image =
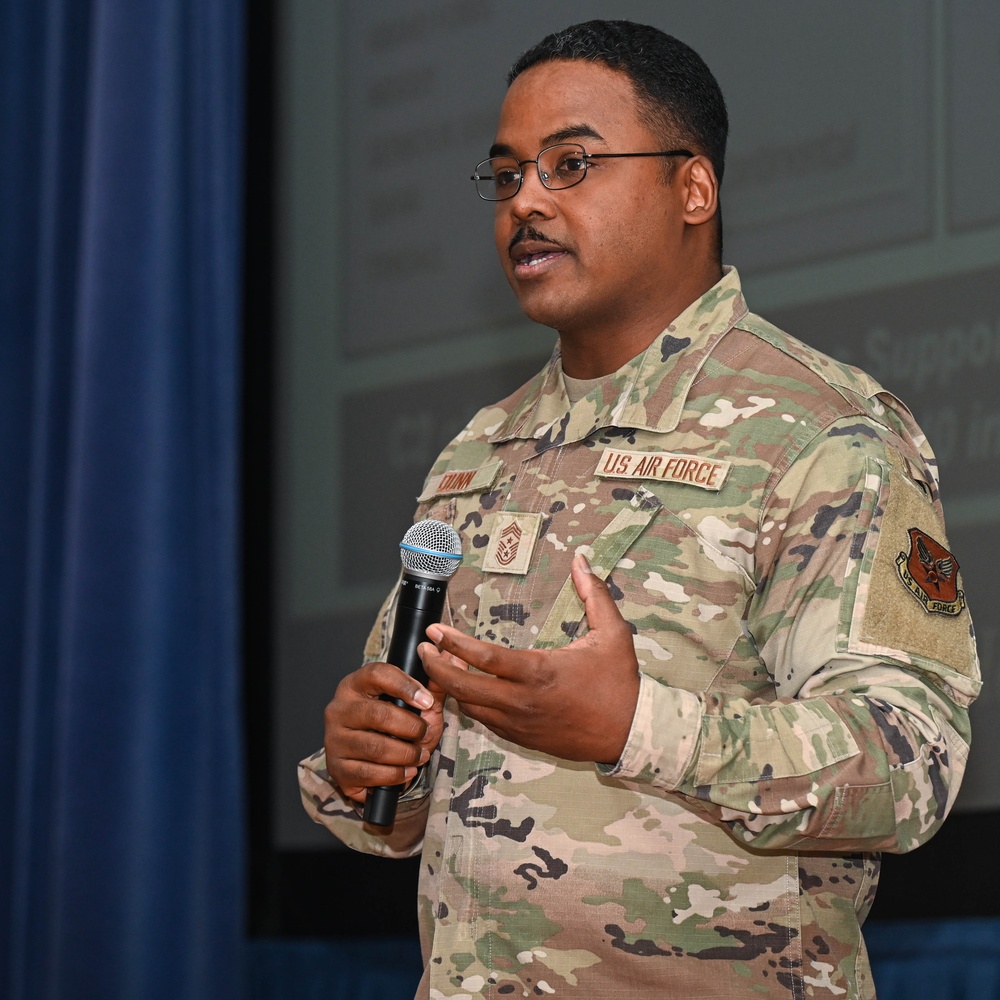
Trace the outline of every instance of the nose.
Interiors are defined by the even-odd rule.
[[[526,219],[533,216],[551,217],[553,210],[552,192],[542,184],[540,168],[535,160],[521,161],[522,178],[520,187],[514,197],[503,204],[507,204],[512,214],[519,219]],[[534,166],[534,170],[529,169]]]

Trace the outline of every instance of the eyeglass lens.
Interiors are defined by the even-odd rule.
[[[531,162],[536,164],[541,182],[545,187],[554,190],[570,187],[582,181],[587,172],[587,157],[583,147],[575,144],[557,144],[540,151],[536,160],[519,162],[513,157],[506,156],[494,157],[479,163],[475,173],[476,186],[480,197],[491,202],[513,198],[522,183],[524,168]]]

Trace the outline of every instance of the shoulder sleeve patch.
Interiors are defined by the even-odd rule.
[[[933,614],[960,615],[965,606],[964,592],[958,587],[958,564],[954,556],[934,539],[919,528],[911,527],[909,531],[909,551],[901,551],[896,558],[897,570],[900,578],[927,613]]]
[[[869,475],[864,504],[869,505],[866,529],[854,570],[857,574],[854,587],[845,588],[843,614],[848,620],[847,651],[891,658],[941,674],[958,695],[971,700],[979,691],[978,663],[972,629],[964,599],[957,560],[937,538],[945,537],[935,508],[924,491],[905,474],[903,460],[890,452],[890,466]]]

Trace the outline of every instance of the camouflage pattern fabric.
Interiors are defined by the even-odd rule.
[[[304,802],[310,815],[355,849],[394,857],[423,852],[419,910],[426,968],[417,997],[817,997],[872,998],[875,994],[860,928],[874,897],[881,851],[908,851],[933,835],[955,798],[969,750],[968,706],[979,689],[978,665],[957,562],[946,547],[934,457],[908,411],[866,375],[815,352],[748,312],[735,270],[687,310],[644,352],[574,405],[567,400],[558,355],[529,385],[476,415],[433,466],[416,515],[451,522],[462,536],[464,559],[450,586],[446,621],[472,635],[515,648],[560,646],[585,632],[587,625],[568,574],[572,555],[584,551],[632,627],[643,678],[627,750],[613,766],[570,763],[506,743],[447,703],[445,735],[420,783],[408,793],[393,833],[380,838],[330,784],[320,752],[299,769]],[[366,648],[367,660],[382,658],[391,625],[391,594]]]

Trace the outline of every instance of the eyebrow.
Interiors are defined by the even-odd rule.
[[[549,134],[542,139],[542,148],[562,142],[584,139],[592,139],[604,141],[604,137],[591,125],[583,123],[569,125]],[[494,143],[490,150],[490,157],[499,156],[516,156],[512,147],[503,143]]]

